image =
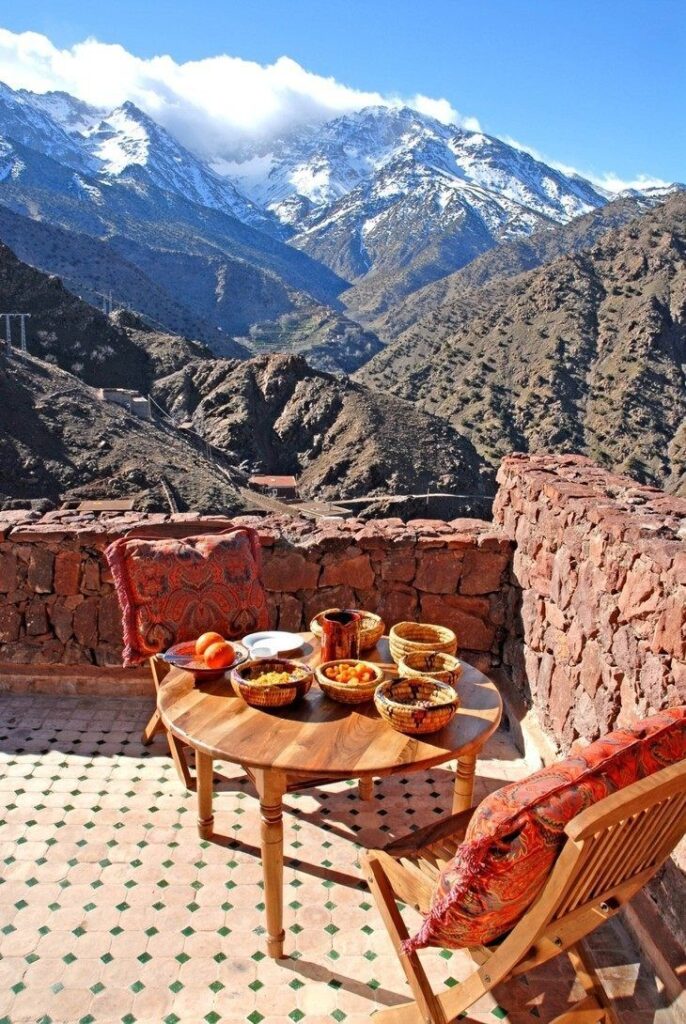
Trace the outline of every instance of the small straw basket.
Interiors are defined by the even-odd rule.
[[[443,626],[405,621],[398,623],[391,628],[389,635],[389,643],[391,656],[397,664],[409,654],[418,653],[442,653],[455,655],[457,650],[457,637],[453,631]]]

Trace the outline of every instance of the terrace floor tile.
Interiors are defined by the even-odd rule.
[[[449,811],[454,777],[447,768],[377,781],[370,804],[360,802],[355,783],[339,783],[285,797],[285,922],[288,957],[275,963],[266,956],[257,797],[239,768],[217,764],[215,808],[217,835],[211,843],[196,836],[194,796],[181,787],[161,737],[145,749],[138,738],[150,711],[148,700],[0,694],[0,1023],[5,1024],[258,1024],[363,1024],[377,1008],[406,1001],[409,991],[358,866],[361,848],[380,845]],[[598,931],[592,945],[623,1024],[645,1024],[661,1008],[661,1021],[670,1020],[660,986],[618,922]],[[568,1003],[572,978],[562,960],[498,992],[507,1015],[492,998],[483,1000],[472,1015],[476,1021],[546,1022]],[[478,765],[477,798],[530,772],[504,731],[495,734]],[[431,950],[423,958],[436,984],[454,985],[470,971],[469,960],[458,952]]]

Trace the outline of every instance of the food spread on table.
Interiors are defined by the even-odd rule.
[[[254,706],[267,706],[252,688],[264,693],[271,688],[283,688],[291,684],[298,687],[303,697],[311,684],[312,671],[306,666],[274,658],[270,646],[302,644],[302,636],[282,631],[267,631],[251,634],[240,644],[232,644],[216,631],[207,631],[195,641],[177,645],[166,654],[176,654],[176,663],[200,674],[234,668],[234,687],[237,693]],[[405,731],[403,725],[389,712],[386,673],[381,666],[352,657],[326,659],[327,640],[340,646],[345,638],[353,648],[359,647],[359,627],[364,618],[379,620],[370,624],[378,629],[380,618],[362,610],[328,609],[314,618],[320,627],[322,646],[320,665],[316,672],[320,690],[330,699],[353,705],[374,699],[383,716],[396,728]],[[421,714],[434,713],[455,695],[455,689],[438,682],[435,687],[426,686],[433,681],[427,677],[423,681],[426,692],[418,692],[415,686],[392,688],[392,702]],[[443,627],[424,624],[402,623],[391,630],[391,638],[404,629],[403,639],[409,655],[420,650],[428,665],[432,659],[446,658],[443,654],[426,650],[434,639],[438,648],[446,639],[455,644],[455,636]],[[252,646],[252,660],[238,673],[235,666],[245,659],[243,643]],[[397,682],[418,683],[411,677],[393,672]],[[282,706],[282,701],[273,696],[272,706]],[[311,679],[308,688],[302,689],[305,679]],[[187,663],[185,667],[180,663],[179,654]],[[400,659],[392,652],[396,665]]]

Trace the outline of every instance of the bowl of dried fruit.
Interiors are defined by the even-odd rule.
[[[290,704],[307,693],[313,683],[313,672],[305,663],[283,659],[250,659],[231,673],[231,680],[235,693],[251,706],[266,709],[283,707]]]
[[[418,735],[435,732],[447,725],[455,715],[459,706],[459,697],[451,685],[425,677],[413,677],[384,682],[377,687],[374,697],[375,705],[379,713],[393,728],[402,733],[410,735]]]
[[[383,681],[384,675],[383,670],[373,663],[351,659],[339,659],[321,664],[315,671],[316,679],[321,690],[332,699],[346,704],[357,704],[372,700],[377,686]]]

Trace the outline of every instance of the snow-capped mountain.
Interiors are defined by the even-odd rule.
[[[408,108],[370,107],[280,140],[269,153],[255,152],[242,161],[222,165],[222,171],[233,177],[254,200],[281,215],[281,206],[299,196],[316,215],[364,182],[368,181],[389,164],[411,153],[417,163],[435,172],[477,185],[560,223],[603,203],[605,197],[583,178],[567,176],[535,159],[525,152],[485,134],[445,124]]]
[[[89,104],[63,91],[51,91],[41,94],[24,90],[18,90],[18,94],[24,97],[29,104],[42,110],[68,133],[73,134],[83,134],[93,127],[106,115],[107,111]]]
[[[70,135],[60,123],[44,109],[42,104],[34,102],[33,94],[23,91],[15,91],[0,82],[0,135],[25,145],[57,161],[82,172],[89,173],[96,170],[88,153],[81,140]]]
[[[128,102],[113,111],[84,133],[84,144],[99,168],[99,173],[120,180],[145,180],[166,191],[177,193],[198,205],[229,213],[245,223],[268,230],[273,226],[273,218],[265,213],[239,192],[230,180],[218,176],[205,164],[174,140],[170,134],[133,104]]]
[[[371,271],[396,274],[419,259],[422,266],[421,283],[454,270],[501,240],[526,235],[547,224],[563,223],[605,203],[607,198],[584,179],[557,171],[521,150],[485,134],[442,123],[407,108],[371,107],[279,141],[270,153],[256,152],[243,161],[223,166],[245,192],[295,230],[292,242],[353,281]]]
[[[37,94],[24,90],[15,91],[0,83],[0,134],[78,171],[105,180],[149,184],[165,191],[175,193],[198,205],[230,214],[244,223],[272,233],[281,233],[273,215],[264,212],[238,191],[231,181],[218,175],[181,145],[164,129],[132,103],[127,103],[109,113],[89,105],[63,92]]]
[[[438,121],[409,108],[376,106],[301,128],[267,145],[243,145],[232,160],[207,161],[191,152],[154,119],[129,102],[111,111],[103,111],[62,92],[37,94],[0,85],[0,199],[18,213],[101,238],[116,234],[119,247],[134,240],[158,250],[217,247],[224,256],[247,261],[317,298],[338,294],[350,283],[345,296],[350,312],[380,311],[423,285],[448,275],[500,243],[560,225],[606,204],[609,196],[578,175],[567,175],[497,138]]]

